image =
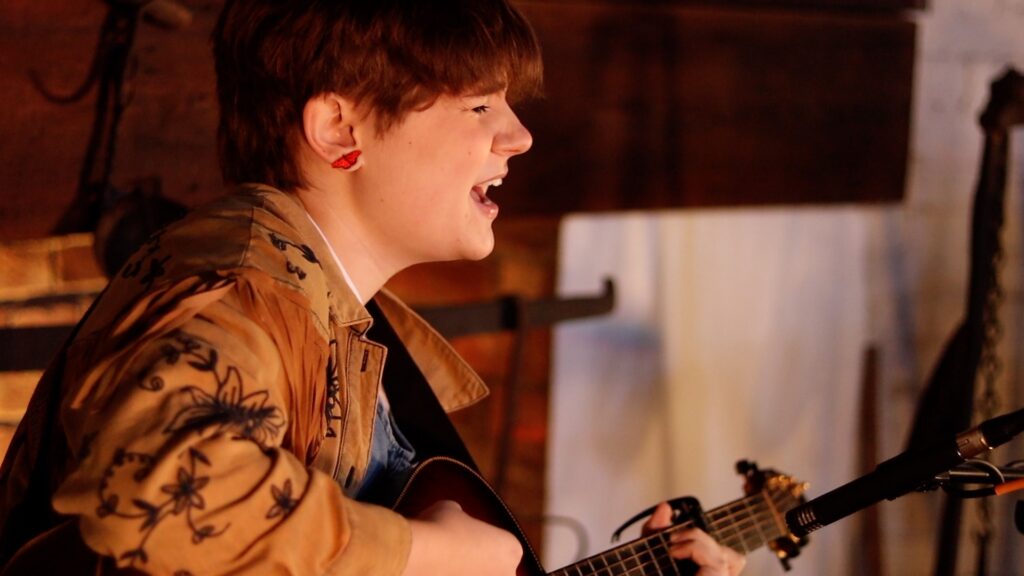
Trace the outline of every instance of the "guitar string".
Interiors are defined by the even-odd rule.
[[[761,537],[755,536],[757,545],[750,549],[745,545],[749,539],[743,537],[744,533],[752,534],[748,527],[752,525],[760,531],[761,524],[769,524],[775,533],[779,531],[773,513],[766,502],[752,504],[759,512],[755,515],[750,514],[748,504],[755,496],[767,494],[763,492],[724,505],[707,513],[709,524],[721,524],[731,519],[734,536],[724,535],[726,526],[717,527],[709,525],[709,529],[719,533],[723,544],[728,545],[729,541],[738,541],[744,552],[749,552],[767,543],[761,532]],[[631,561],[638,562],[635,558],[647,553],[654,555],[651,551],[660,548],[665,552],[660,556],[654,557],[653,563],[659,558],[671,558],[670,551],[665,542],[664,536],[697,526],[694,520],[687,520],[645,537],[641,538],[591,557],[552,573],[553,575],[570,573],[563,571],[580,565],[585,562],[594,570],[593,560],[599,559],[607,565],[597,570],[609,570],[608,574],[616,574],[610,571],[616,568],[634,569],[625,565]],[[621,557],[623,551],[628,551],[627,556],[610,563],[604,559],[611,556]],[[770,495],[773,504],[782,504],[776,501],[779,494]],[[758,522],[767,516],[770,522]],[[735,519],[741,516],[746,517],[746,521]],[[655,539],[660,541],[656,544],[650,544]],[[627,576],[631,572],[619,573]],[[638,566],[644,566],[651,563],[647,562]],[[786,498],[787,494],[783,493],[781,497]],[[737,524],[743,528],[737,529]]]
[[[649,574],[646,570],[653,565],[660,575],[663,575],[662,568],[670,568],[672,573],[679,574],[675,564],[676,560],[671,557],[670,549],[664,538],[659,538],[659,542],[639,552],[630,551],[628,556],[610,563],[605,562],[605,566],[595,566],[592,559],[585,560],[559,571],[552,573],[554,575],[564,573],[569,576],[568,568],[576,568],[580,575],[585,574],[578,568],[584,561],[588,564],[592,574],[596,575],[607,574],[611,576],[628,576],[635,573],[640,575]],[[625,548],[633,547],[628,545],[613,550],[608,553]],[[649,556],[650,560],[639,560],[645,555]],[[602,554],[593,558],[599,558],[606,555]],[[630,561],[636,564],[633,566],[629,566]],[[667,565],[663,562],[667,560]]]
[[[758,512],[759,508],[755,505],[752,509],[748,499],[743,500],[748,515],[753,521],[754,528],[757,533],[750,536],[754,538],[754,549],[758,548],[760,544],[769,542],[771,538],[763,529],[764,523],[762,519],[764,511]],[[743,539],[743,545],[746,551],[747,547],[746,544],[747,540],[745,536]],[[774,527],[774,517],[769,514],[770,521]]]
[[[758,496],[763,496],[767,492],[762,492],[730,503],[710,511],[705,514],[708,518],[714,519],[737,514],[733,510],[745,509],[751,500],[756,500]],[[789,497],[785,494],[780,495],[775,494],[770,496],[772,499],[772,503],[781,508],[789,508],[794,506],[798,503],[795,498]],[[767,506],[767,502],[763,503],[754,502],[754,505],[760,508]],[[791,505],[787,506],[783,500],[793,501]]]
[[[759,530],[765,525],[775,526],[774,515],[771,509],[765,504],[756,502],[751,505],[747,500],[735,506],[733,510],[709,512],[706,516],[710,527],[723,532],[737,532],[746,531],[753,527]]]
[[[583,572],[579,567],[586,562],[592,574],[598,575],[605,574],[612,576],[629,576],[633,574],[643,575],[648,574],[647,569],[653,565],[660,575],[662,575],[663,561],[668,559],[670,569],[677,575],[676,559],[671,556],[670,540],[666,540],[665,536],[695,526],[694,521],[686,521],[652,535],[613,549],[585,560],[552,574],[569,574],[568,569],[575,568],[582,576]],[[605,566],[594,566],[598,559]],[[761,546],[768,541],[762,538],[760,542]],[[614,562],[607,562],[609,557],[615,558]],[[650,557],[650,560],[643,560],[645,555]],[[729,515],[718,515],[724,518]]]
[[[671,551],[666,543],[662,542],[648,552],[651,559],[642,563],[636,567],[637,573],[642,576],[651,572],[646,571],[652,564],[656,570],[659,576],[664,576],[662,568],[670,568],[672,572],[677,575],[679,574],[676,564],[677,560],[671,557]],[[631,568],[625,575],[635,574]],[[667,560],[667,566],[663,565],[663,560]]]
[[[628,576],[638,570],[640,575],[647,574],[645,570],[653,564],[661,575],[662,560],[669,560],[668,568],[678,575],[675,564],[676,560],[671,556],[670,539],[673,533],[696,526],[695,521],[689,520],[645,537],[612,549],[552,573],[553,575],[564,574],[570,576],[569,569],[575,568],[579,573],[584,574],[578,567],[585,563],[595,575],[606,573],[611,576]],[[651,556],[651,560],[644,561],[640,560],[645,555]],[[601,561],[605,566],[595,566],[595,561]],[[607,559],[614,559],[610,563]]]
[[[770,509],[762,505],[746,503],[743,507],[732,513],[726,514],[709,514],[709,531],[715,532],[719,537],[732,547],[736,548],[736,542],[746,553],[773,539],[765,533],[766,527],[773,537],[778,537],[775,518]]]
[[[773,537],[779,537],[785,534],[779,530],[771,504],[781,509],[791,508],[797,504],[795,496],[784,492],[771,494],[766,490],[749,497],[743,498],[711,511],[707,514],[709,521],[709,530],[716,531],[723,544],[736,548],[733,541],[741,547],[745,553],[758,548],[773,539],[767,536],[761,526],[770,526]],[[664,536],[694,526],[693,520],[678,524],[652,536]],[[670,549],[666,547],[663,537],[657,545],[664,550],[664,554],[670,557]],[[757,496],[762,496],[763,502],[751,502]],[[755,535],[750,529],[751,525],[758,531]],[[647,543],[650,538],[632,544]],[[734,520],[741,516],[745,516],[746,520]],[[753,546],[747,546],[748,542],[753,542]],[[723,522],[733,520],[723,526]],[[732,535],[724,534],[730,530]]]
[[[752,500],[756,500],[756,495],[726,505],[706,513],[705,516],[710,519],[715,520],[728,517],[734,517],[740,514],[745,514],[749,508]],[[762,511],[771,512],[767,502],[753,502],[754,507]],[[782,502],[778,502],[773,500],[772,504],[782,505]]]
[[[752,551],[772,540],[785,535],[778,526],[774,512],[768,505],[767,500],[763,503],[755,502],[751,505],[751,501],[757,494],[726,505],[707,513],[709,521],[709,531],[713,532],[722,543],[736,549],[742,548],[744,552]],[[772,495],[772,503],[782,505],[779,495]],[[791,498],[794,506],[796,505],[795,498]],[[782,494],[781,498],[786,499],[787,494]],[[767,497],[767,492],[758,494]],[[764,532],[768,527],[768,535]],[[735,519],[742,516],[741,520]]]
[[[751,507],[750,502],[757,495],[734,502],[705,514],[711,524],[733,519],[738,516],[745,515],[761,523],[766,516],[773,520],[770,524],[778,530],[784,530],[778,524],[777,511],[790,509],[798,505],[798,500],[790,494],[784,493],[780,495],[770,495],[771,502],[767,493],[761,492],[763,502],[754,502]],[[750,508],[753,508],[756,513],[751,513]]]
[[[666,537],[671,530],[667,529],[662,531],[609,550],[581,561],[552,573],[553,576],[561,574],[571,576],[568,570],[574,568],[582,574],[578,567],[586,562],[593,574],[600,574],[604,572],[610,575],[629,575],[631,570],[665,559],[672,560]],[[641,563],[636,566],[627,566],[631,562],[640,562],[637,558],[645,554],[650,554],[654,560]],[[595,566],[595,561],[601,561],[605,566]],[[678,525],[688,524],[692,525],[692,521]],[[657,543],[650,542],[658,539]]]
[[[795,497],[787,492],[777,492],[770,495],[767,490],[762,492],[733,502],[707,513],[709,520],[709,529],[715,532],[724,543],[730,545],[734,543],[744,548],[744,553],[753,550],[774,539],[785,535],[785,528],[779,525],[777,515],[770,505],[774,504],[776,509],[790,509],[798,503]],[[764,502],[753,502],[755,513],[750,512],[750,501],[758,495],[763,497]],[[737,521],[732,519],[742,515],[749,516],[746,521]],[[725,520],[733,520],[730,524],[718,527]],[[750,529],[751,525],[759,534],[754,534]],[[765,534],[763,528],[768,528],[769,533]],[[748,546],[748,542],[754,545]]]
[[[658,548],[653,548],[644,553],[638,554],[633,560],[635,565],[630,566],[628,560],[620,562],[598,569],[594,574],[601,574],[601,572],[606,572],[610,575],[648,574],[648,570],[652,565],[659,574],[663,574],[662,568],[674,568],[672,565],[673,560],[670,555],[668,550],[664,548],[661,553],[657,553]],[[650,559],[643,559],[644,555],[649,556]]]

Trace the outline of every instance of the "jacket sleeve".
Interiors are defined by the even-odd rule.
[[[69,446],[75,447],[76,466],[55,494],[54,507],[61,513],[78,516],[83,540],[98,553],[116,558],[118,566],[169,574],[400,574],[411,546],[408,522],[391,510],[350,500],[330,477],[308,467],[294,452],[306,450],[296,432],[310,429],[309,420],[320,416],[305,399],[315,381],[300,376],[281,352],[300,348],[309,313],[293,302],[251,282],[236,278],[211,286],[169,290],[130,310],[118,321],[71,347],[68,374],[73,374],[62,411]]]

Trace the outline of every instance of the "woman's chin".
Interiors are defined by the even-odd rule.
[[[460,259],[472,261],[478,261],[484,259],[493,252],[495,244],[493,233],[486,236],[486,238],[482,238],[473,243],[464,245],[463,248],[463,253]]]

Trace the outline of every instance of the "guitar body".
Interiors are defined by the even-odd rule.
[[[515,517],[500,497],[478,473],[459,461],[445,457],[429,458],[417,466],[393,505],[394,510],[408,517],[415,516],[443,499],[457,502],[467,514],[477,519],[510,532],[520,540],[524,551],[522,560],[516,571],[516,576],[543,576],[548,575]],[[663,559],[657,567],[649,560],[645,562],[642,555],[635,560],[618,557],[613,561],[578,567],[572,566],[550,574],[558,576],[564,573],[579,576],[591,574],[619,574],[693,576],[699,568],[689,560],[675,561]],[[681,499],[696,502],[691,498]]]
[[[597,576],[626,575],[689,576],[696,573],[698,567],[689,560],[676,560],[670,555],[672,533],[694,527],[702,528],[721,544],[744,554],[767,544],[786,564],[806,541],[792,538],[781,519],[784,513],[799,504],[806,485],[772,471],[760,471],[755,464],[742,461],[736,467],[746,478],[748,496],[704,513],[694,498],[679,498],[669,501],[674,513],[672,526],[618,546],[550,573],[546,572],[514,516],[498,495],[477,472],[457,460],[440,457],[426,460],[415,469],[402,491],[393,502],[393,509],[407,517],[416,516],[440,501],[456,501],[469,516],[513,533],[522,543],[524,554],[515,576]],[[629,525],[652,511],[648,510],[629,521]]]
[[[392,508],[406,517],[415,516],[441,500],[449,500],[457,502],[467,514],[477,519],[505,530],[517,536],[524,548],[523,559],[516,572],[516,576],[544,576],[546,573],[517,521],[502,500],[480,475],[464,464],[454,459],[440,457],[427,460],[417,466]]]

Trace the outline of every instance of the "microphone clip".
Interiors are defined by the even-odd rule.
[[[965,499],[1004,495],[1024,488],[1024,460],[1015,461],[1000,467],[982,459],[971,459],[945,472],[936,475],[934,479],[922,486],[919,491],[933,490],[941,487],[943,491],[952,496]]]

